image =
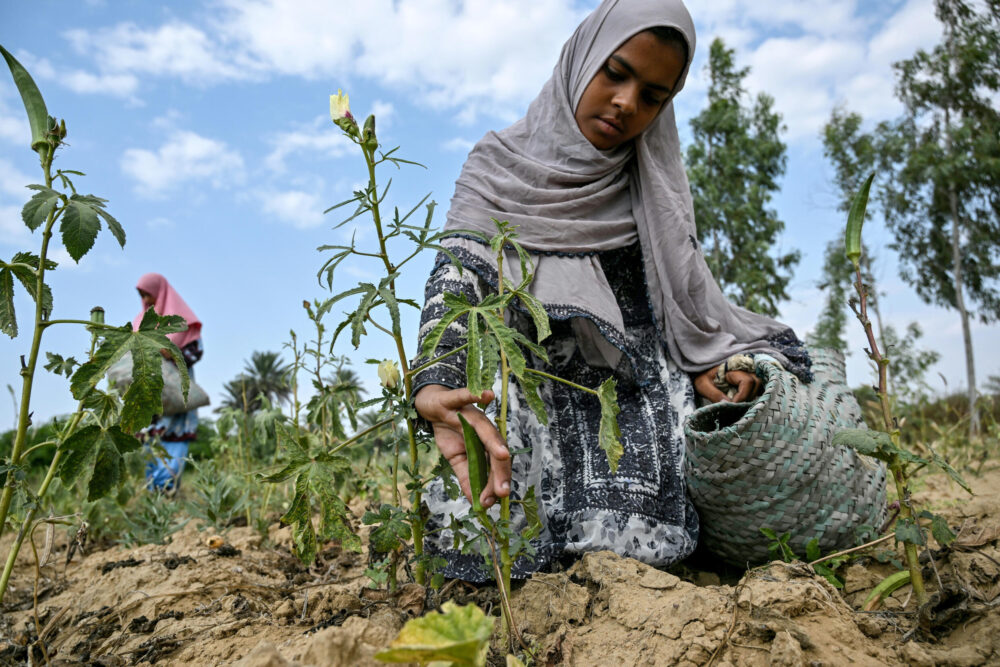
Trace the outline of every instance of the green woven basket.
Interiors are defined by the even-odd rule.
[[[832,436],[842,428],[864,428],[859,405],[846,384],[843,355],[830,349],[811,350],[815,380],[807,384],[774,364],[760,363],[757,372],[767,381],[763,395],[752,403],[718,403],[697,410],[685,421],[687,484],[701,522],[701,542],[711,551],[737,565],[769,560],[768,542],[759,529],[768,527],[778,534],[791,533],[790,546],[800,557],[804,557],[807,543],[816,537],[823,553],[856,545],[860,526],[879,527],[886,515],[886,471],[882,464],[847,448],[832,445]]]

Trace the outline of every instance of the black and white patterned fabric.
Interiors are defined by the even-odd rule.
[[[542,426],[526,404],[519,387],[511,382],[508,445],[516,454],[513,463],[512,497],[518,499],[534,486],[543,530],[533,542],[534,559],[522,558],[514,563],[513,576],[525,577],[563,555],[608,549],[656,566],[668,566],[692,553],[698,540],[698,517],[686,493],[684,473],[683,419],[695,409],[693,386],[688,374],[677,368],[665,354],[647,295],[640,248],[636,245],[597,253],[624,316],[625,339],[613,342],[624,351],[619,369],[596,368],[586,364],[574,338],[570,317],[579,314],[550,309],[552,335],[543,342],[551,362],[544,368],[538,359],[529,359],[529,364],[587,387],[597,388],[610,374],[615,376],[621,412],[619,416],[624,451],[617,473],[611,474],[604,452],[598,447],[599,403],[595,397],[560,383],[548,382],[540,389],[551,423]],[[431,514],[426,549],[447,558],[446,576],[472,581],[492,579],[480,555],[464,555],[455,549],[451,517],[467,516],[470,504],[462,497],[450,499],[440,478],[430,484],[425,498]],[[442,254],[427,284],[420,331],[421,341],[445,312],[444,293],[462,293],[474,304],[495,289],[496,275],[469,257],[458,257],[467,268],[461,273]],[[457,388],[465,385],[465,359],[458,353],[415,377],[415,389],[432,383]],[[465,322],[459,319],[444,335],[437,356],[462,344]],[[514,314],[514,324],[530,336],[534,335],[529,317]],[[517,504],[512,506],[512,525],[518,531],[526,524]]]

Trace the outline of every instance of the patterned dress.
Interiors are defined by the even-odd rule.
[[[151,425],[139,435],[146,442],[158,439],[167,457],[156,456],[146,464],[146,474],[147,486],[152,489],[166,491],[172,490],[178,485],[184,466],[190,443],[196,439],[198,424],[197,409],[173,415],[155,417]],[[181,350],[188,369],[189,376],[194,379],[193,365],[203,356],[203,347],[201,339],[197,339],[184,346]]]
[[[546,382],[540,392],[550,420],[544,427],[527,406],[516,382],[511,382],[508,445],[515,454],[512,466],[512,498],[520,498],[534,486],[543,528],[533,543],[535,558],[521,558],[514,564],[513,575],[524,578],[562,555],[609,549],[657,566],[666,566],[691,554],[698,540],[698,517],[686,493],[684,473],[683,419],[696,408],[691,378],[668,358],[655,323],[646,288],[641,251],[636,243],[628,247],[596,253],[623,313],[626,337],[618,342],[624,353],[618,368],[597,368],[585,362],[572,329],[570,313],[550,312],[552,335],[544,341],[550,364],[528,358],[531,366],[594,389],[610,376],[616,378],[624,452],[616,474],[611,474],[604,452],[598,447],[599,405],[597,398],[560,383]],[[461,553],[455,549],[450,516],[466,516],[471,508],[465,498],[450,499],[440,478],[431,483],[425,497],[431,514],[427,550],[447,558],[446,576],[473,581],[492,579],[480,556]],[[496,289],[496,270],[459,251],[465,270],[461,273],[441,254],[427,284],[420,330],[421,341],[446,311],[442,298],[443,293],[462,293],[474,304]],[[415,376],[415,390],[430,383],[456,388],[466,386],[464,355],[457,354]],[[436,355],[463,344],[464,320],[459,320],[445,333]],[[513,324],[533,339],[534,331],[529,317],[514,313]],[[519,532],[526,524],[519,505],[512,504],[512,527]],[[490,509],[498,517],[498,506]]]

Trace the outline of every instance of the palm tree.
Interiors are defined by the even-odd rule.
[[[280,353],[269,351],[255,351],[245,363],[244,370],[232,380],[224,385],[226,395],[222,406],[239,409],[249,413],[259,410],[262,404],[261,398],[266,397],[270,403],[287,402],[291,394],[290,374],[293,367],[282,359]]]

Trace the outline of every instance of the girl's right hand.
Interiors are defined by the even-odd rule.
[[[458,413],[462,414],[479,436],[490,459],[490,475],[479,499],[484,508],[492,507],[497,498],[509,496],[510,491],[511,469],[510,453],[499,432],[484,412],[475,406],[484,406],[494,399],[494,392],[487,390],[480,396],[472,395],[467,388],[451,389],[442,385],[428,385],[421,388],[415,396],[415,406],[419,414],[432,424],[435,441],[441,453],[452,467],[464,495],[471,502],[471,489],[468,472],[468,465],[461,423],[458,418]]]

